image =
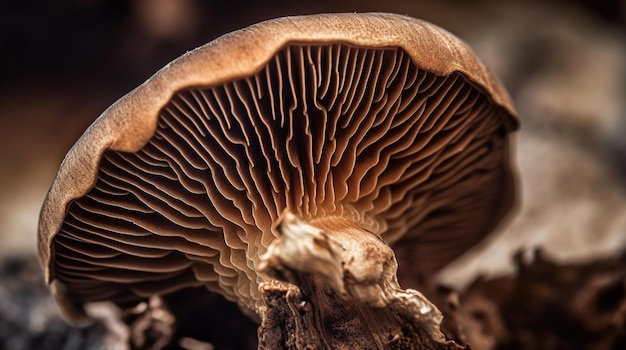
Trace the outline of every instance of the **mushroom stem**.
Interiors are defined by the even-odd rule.
[[[398,286],[396,277],[397,265],[392,249],[388,246],[376,235],[344,219],[336,217],[317,219],[308,224],[289,212],[284,212],[278,223],[278,230],[280,237],[271,244],[260,265],[261,271],[277,279],[298,285],[297,273],[304,273],[318,276],[326,283],[342,298],[350,297],[357,302],[372,306],[383,307],[386,303],[386,291]]]
[[[264,344],[264,339],[282,339],[281,347],[297,349],[309,346],[327,348],[356,348],[342,336],[349,334],[351,339],[360,339],[357,348],[407,348],[423,347],[441,349],[455,348],[456,344],[447,341],[439,329],[442,318],[440,311],[417,290],[402,290],[396,280],[397,264],[393,251],[378,236],[344,219],[334,217],[317,219],[307,223],[286,211],[277,225],[279,237],[271,244],[260,265],[260,270],[276,280],[261,285],[260,289],[267,306],[261,310],[260,347],[271,348],[280,344]],[[282,329],[286,335],[276,337],[277,329]]]

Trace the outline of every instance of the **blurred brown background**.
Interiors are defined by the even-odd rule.
[[[504,82],[513,97],[522,122],[515,149],[521,186],[519,207],[507,224],[471,257],[467,257],[444,273],[444,279],[460,286],[471,277],[466,271],[504,272],[508,270],[511,253],[520,247],[545,246],[549,254],[558,259],[587,259],[622,251],[626,242],[626,0],[529,1],[463,0],[427,1],[392,0],[358,1],[354,0],[280,1],[229,0],[225,1],[173,0],[55,0],[5,1],[0,7],[0,165],[0,257],[23,253],[34,254],[39,209],[51,180],[65,153],[88,125],[109,105],[175,57],[222,34],[259,21],[280,16],[312,13],[381,11],[405,14],[430,21],[445,28],[467,41]]]

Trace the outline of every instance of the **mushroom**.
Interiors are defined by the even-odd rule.
[[[238,304],[247,315],[262,323],[262,330],[280,326],[272,316],[291,314],[300,347],[314,343],[323,347],[340,344],[311,337],[333,337],[319,327],[325,316],[342,309],[372,335],[364,347],[382,347],[391,342],[416,345],[420,340],[406,335],[406,329],[423,330],[438,344],[446,343],[438,328],[442,315],[420,292],[400,288],[397,277],[399,267],[402,284],[410,285],[420,276],[432,274],[486,236],[513,204],[513,184],[509,161],[509,134],[517,128],[515,113],[506,91],[463,42],[436,26],[404,15],[378,14],[329,14],[275,19],[227,34],[174,60],[134,90],[113,104],[90,126],[65,157],[44,202],[39,223],[39,254],[46,278],[67,319],[78,322],[85,317],[84,304],[108,300],[122,307],[189,287],[201,286]],[[272,347],[268,331],[260,331],[260,346]]]

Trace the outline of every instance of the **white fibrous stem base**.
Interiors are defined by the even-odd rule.
[[[392,249],[376,235],[344,219],[331,217],[304,222],[291,213],[285,212],[277,228],[280,235],[269,247],[260,264],[261,272],[275,279],[260,286],[266,305],[261,311],[262,323],[259,329],[259,348],[316,349],[411,349],[417,348],[440,349],[458,349],[463,348],[452,341],[447,341],[439,328],[442,318],[441,312],[418,291],[410,289],[404,290],[400,288],[396,277],[397,263]]]

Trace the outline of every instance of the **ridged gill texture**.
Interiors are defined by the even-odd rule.
[[[285,209],[307,222],[330,216],[349,219],[401,249],[400,262],[411,255],[412,264],[438,268],[482,238],[494,222],[494,211],[506,201],[502,194],[507,153],[505,111],[461,75],[438,76],[419,69],[400,48],[362,48],[339,43],[318,45],[295,43],[281,49],[263,69],[252,76],[216,86],[199,86],[178,91],[161,111],[156,132],[142,149],[134,153],[107,151],[102,158],[96,185],[83,197],[71,202],[64,223],[53,241],[53,276],[66,285],[69,295],[82,302],[110,300],[123,305],[154,294],[164,294],[188,286],[204,285],[254,312],[261,304],[258,285],[264,278],[256,273],[259,258],[276,235],[274,223]]]

